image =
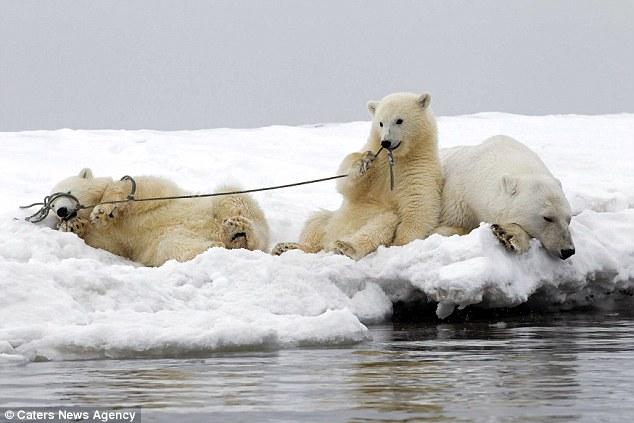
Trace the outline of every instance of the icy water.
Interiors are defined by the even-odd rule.
[[[117,360],[31,363],[25,366],[0,366],[0,402],[3,406],[30,405],[94,405],[139,406],[143,408],[143,422],[313,422],[449,421],[454,422],[559,422],[630,421],[634,415],[634,317],[621,313],[563,314],[485,319],[468,322],[391,324],[371,328],[372,341],[344,348],[308,348],[278,351],[226,353],[199,358],[148,360]]]

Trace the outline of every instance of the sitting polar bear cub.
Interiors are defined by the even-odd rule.
[[[306,222],[298,243],[283,243],[276,245],[272,253],[277,255],[291,249],[298,249],[312,253],[324,250],[344,254],[353,259],[359,259],[374,251],[381,245],[404,245],[414,240],[427,237],[438,225],[441,205],[442,174],[438,154],[436,121],[430,107],[431,96],[406,93],[390,94],[378,102],[372,101],[368,103],[368,108],[373,117],[371,131],[363,152],[352,153],[346,157],[340,166],[339,173],[347,173],[348,177],[338,180],[337,189],[343,196],[343,202],[338,211],[321,211],[316,213]],[[391,191],[389,164],[387,154],[375,155],[380,147],[392,150],[395,160],[394,173],[395,187]]]
[[[443,203],[441,217],[441,226],[435,232],[445,235],[468,233],[482,222],[492,223],[492,231],[508,250],[519,253],[527,252],[530,238],[537,238],[549,253],[566,260],[576,252],[569,229],[571,218],[571,209],[559,182],[535,153],[519,142],[507,136],[495,136],[478,145],[457,147],[440,151],[444,174]]]
[[[147,266],[159,266],[169,260],[186,261],[191,259],[212,247],[257,249],[262,250],[268,246],[269,228],[263,212],[252,198],[246,195],[230,195],[210,198],[186,199],[99,205],[91,209],[79,209],[76,216],[59,224],[59,230],[75,233],[92,247],[103,249]],[[83,169],[78,176],[69,177],[56,185],[51,192],[72,193],[84,206],[106,201],[126,200],[131,190],[131,182],[127,180],[117,181],[107,177],[94,177],[89,169]],[[141,198],[183,195],[189,194],[171,182],[158,177],[141,176],[136,179],[136,197]],[[73,212],[76,205],[71,199],[62,197],[55,200],[52,209],[61,220]],[[224,187],[222,191],[233,191],[234,188]]]

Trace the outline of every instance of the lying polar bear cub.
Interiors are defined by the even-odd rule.
[[[562,259],[567,259],[576,252],[569,229],[571,210],[560,184],[537,155],[527,147],[512,138],[500,135],[488,139],[479,145],[458,147],[442,150],[440,154],[445,178],[442,198],[441,225],[435,232],[444,235],[465,234],[479,226],[480,222],[492,223],[492,231],[508,250],[518,253],[528,251],[530,238],[537,238],[549,253]]]
[[[254,199],[247,195],[231,195],[209,198],[185,199],[100,205],[90,209],[79,210],[76,217],[60,222],[59,230],[76,234],[92,247],[103,249],[147,266],[159,266],[169,260],[188,261],[211,247],[240,248],[264,250],[267,246],[269,237],[269,228],[263,212]],[[52,192],[70,193],[84,205],[91,205],[104,201],[126,200],[131,190],[131,181],[115,181],[108,177],[94,177],[90,169],[83,169],[78,175],[64,179],[53,188]],[[167,179],[149,176],[136,177],[136,198],[159,197],[189,194]],[[70,198],[57,198],[51,208],[60,219],[67,217],[77,205]],[[223,187],[222,191],[234,191],[234,187]]]

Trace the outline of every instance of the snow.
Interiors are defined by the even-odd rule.
[[[421,298],[438,303],[437,315],[443,319],[459,307],[506,307],[528,302],[545,310],[633,302],[634,272],[634,115],[582,116],[524,116],[490,113],[439,119],[441,147],[478,143],[489,136],[501,133],[518,138],[537,152],[562,182],[575,214],[571,229],[578,253],[567,261],[550,258],[535,240],[528,254],[520,257],[506,254],[484,224],[467,236],[446,238],[435,236],[403,247],[383,248],[358,262],[331,254],[306,255],[295,250],[277,258],[261,252],[212,249],[188,263],[169,262],[159,268],[144,268],[106,252],[90,248],[74,235],[13,219],[27,214],[16,206],[40,200],[57,181],[88,166],[98,175],[151,174],[166,176],[192,191],[207,192],[225,181],[239,181],[245,188],[274,185],[334,175],[342,156],[363,146],[370,123],[366,122],[299,127],[271,127],[248,130],[219,129],[175,132],[95,130],[70,130],[0,133],[0,194],[3,201],[0,207],[0,363],[100,358],[201,356],[216,351],[347,344],[363,341],[369,336],[365,325],[389,320],[393,301]],[[273,242],[296,240],[305,219],[313,210],[338,207],[340,200],[332,181],[321,184],[256,194],[271,223]]]

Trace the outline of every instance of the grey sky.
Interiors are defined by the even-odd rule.
[[[190,129],[216,127],[250,127],[277,124],[300,124],[368,119],[365,102],[393,91],[430,91],[437,115],[448,115],[487,111],[500,111],[529,114],[634,112],[634,0],[432,1],[300,1],[202,1],[196,0],[56,1],[0,0],[0,130],[75,128],[117,128]]]

